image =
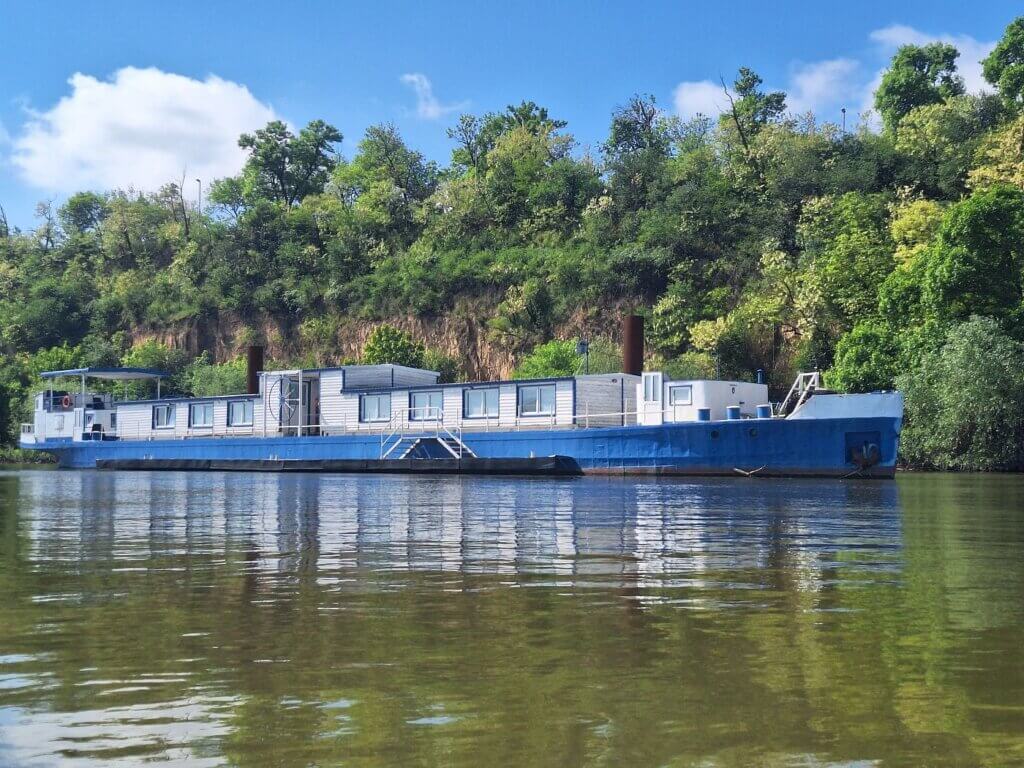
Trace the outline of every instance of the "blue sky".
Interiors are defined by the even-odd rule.
[[[1022,8],[1012,2],[762,2],[532,2],[340,3],[321,1],[176,2],[34,3],[0,0],[0,201],[13,225],[31,228],[37,200],[60,200],[76,188],[149,187],[183,176],[208,180],[234,172],[243,157],[234,145],[236,134],[277,116],[298,127],[313,118],[325,118],[344,132],[343,154],[351,155],[366,126],[392,120],[412,146],[443,163],[451,150],[444,132],[460,111],[485,112],[528,98],[548,107],[553,115],[566,120],[582,147],[596,147],[605,136],[611,110],[637,92],[653,94],[666,110],[683,114],[713,110],[721,98],[713,84],[745,64],[760,72],[768,86],[787,90],[794,110],[812,109],[823,118],[838,120],[842,105],[852,117],[868,104],[871,85],[897,45],[939,38],[954,41],[962,51],[961,67],[969,86],[981,87],[977,63]]]

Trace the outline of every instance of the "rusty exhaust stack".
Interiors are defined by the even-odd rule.
[[[249,346],[247,349],[247,367],[246,388],[247,394],[259,394],[259,373],[263,371],[264,365],[264,348],[261,346]]]
[[[623,325],[623,373],[639,375],[643,372],[644,350],[644,317],[636,315],[629,315],[624,318]]]

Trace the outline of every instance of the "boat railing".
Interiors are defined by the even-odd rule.
[[[777,409],[776,414],[784,416],[798,409],[814,392],[822,387],[820,371],[799,373],[793,383],[785,398]]]

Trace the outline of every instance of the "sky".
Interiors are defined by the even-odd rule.
[[[612,111],[636,93],[653,95],[664,110],[683,116],[716,113],[723,101],[720,77],[730,83],[740,65],[751,67],[764,78],[766,88],[786,90],[792,112],[814,111],[820,119],[839,122],[845,106],[849,125],[870,105],[873,85],[899,45],[942,39],[958,46],[960,69],[970,92],[986,89],[979,63],[1022,9],[1017,3],[998,0],[971,3],[930,0],[835,2],[554,2],[387,2],[176,0],[172,3],[0,0],[0,202],[11,225],[32,229],[38,201],[61,201],[76,190],[151,189],[182,178],[191,196],[214,179],[237,173],[245,159],[236,137],[278,118],[297,128],[320,117],[343,132],[342,154],[351,157],[367,126],[392,121],[410,145],[444,165],[452,148],[445,131],[463,111],[479,114],[531,99],[568,123],[581,151],[597,151],[606,135]]]

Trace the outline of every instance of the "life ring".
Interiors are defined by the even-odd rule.
[[[62,407],[66,409],[70,409],[73,403],[72,398],[68,395],[64,395],[61,401]]]

